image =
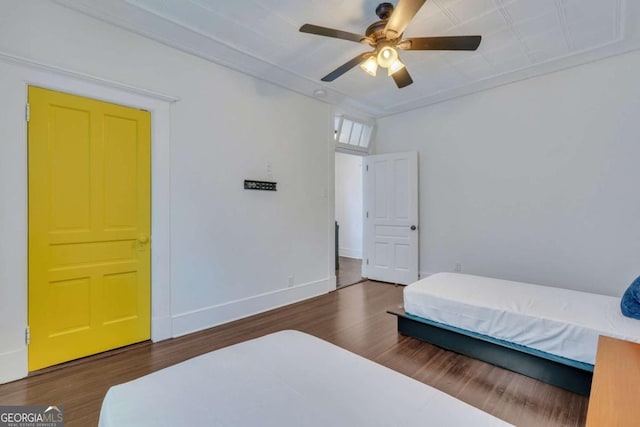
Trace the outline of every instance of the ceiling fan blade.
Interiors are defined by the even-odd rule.
[[[410,22],[423,5],[426,0],[399,0],[387,22],[385,29],[386,38],[389,40],[398,39],[404,31]]]
[[[406,67],[404,67],[393,74],[392,73],[392,78],[393,78],[398,88],[402,88],[407,86],[413,83],[413,81]]]
[[[473,51],[477,49],[481,41],[481,36],[457,36],[435,37],[431,37],[411,38],[405,39],[398,43],[397,47],[404,50],[458,50]]]
[[[324,36],[357,42],[361,42],[362,40],[366,40],[366,36],[353,33],[320,26],[315,25],[311,24],[303,24],[299,30],[300,32]]]
[[[355,57],[349,61],[339,67],[321,79],[323,81],[327,82],[331,82],[359,64],[372,54],[371,52],[365,52]]]

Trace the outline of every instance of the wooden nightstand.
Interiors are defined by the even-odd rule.
[[[603,336],[599,336],[595,367],[587,415],[586,427],[619,426],[640,426],[640,344]]]

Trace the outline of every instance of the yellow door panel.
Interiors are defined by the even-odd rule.
[[[34,370],[150,338],[150,116],[148,112],[30,86],[29,91],[30,114],[29,129],[29,324],[31,331],[31,342],[29,346],[29,369]]]
[[[72,230],[80,230],[88,232],[90,228],[90,187],[91,181],[89,160],[91,147],[89,145],[90,115],[89,111],[82,111],[55,105],[48,106],[51,125],[49,147],[49,158],[45,159],[48,167],[47,183],[49,187],[48,192],[50,197],[49,210],[50,220],[49,231],[66,232]],[[64,128],[63,123],[73,123],[72,127]]]
[[[102,299],[104,304],[103,324],[112,324],[137,318],[137,303],[138,299],[137,290],[137,275],[135,271],[129,272],[121,272],[104,276],[104,282]]]
[[[126,118],[107,116],[104,122],[105,154],[105,187],[104,226],[109,229],[132,229],[137,223],[137,155],[138,147],[130,141],[125,135],[136,134],[137,122]]]
[[[49,291],[47,297],[48,303],[46,307],[46,316],[49,320],[48,331],[51,337],[66,335],[78,330],[82,330],[90,328],[91,324],[90,313],[90,303],[91,281],[89,277],[64,280],[51,281],[49,285]]]

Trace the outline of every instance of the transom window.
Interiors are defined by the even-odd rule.
[[[336,146],[344,149],[364,152],[368,152],[373,129],[373,125],[359,120],[340,115],[335,117],[335,125],[334,136],[336,140]]]

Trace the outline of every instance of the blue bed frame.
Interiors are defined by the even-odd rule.
[[[397,327],[400,334],[416,338],[454,352],[487,362],[492,364],[562,388],[579,394],[589,396],[593,372],[593,365],[565,358],[509,342],[501,340],[408,314],[402,309],[387,310],[387,312],[397,316]]]

